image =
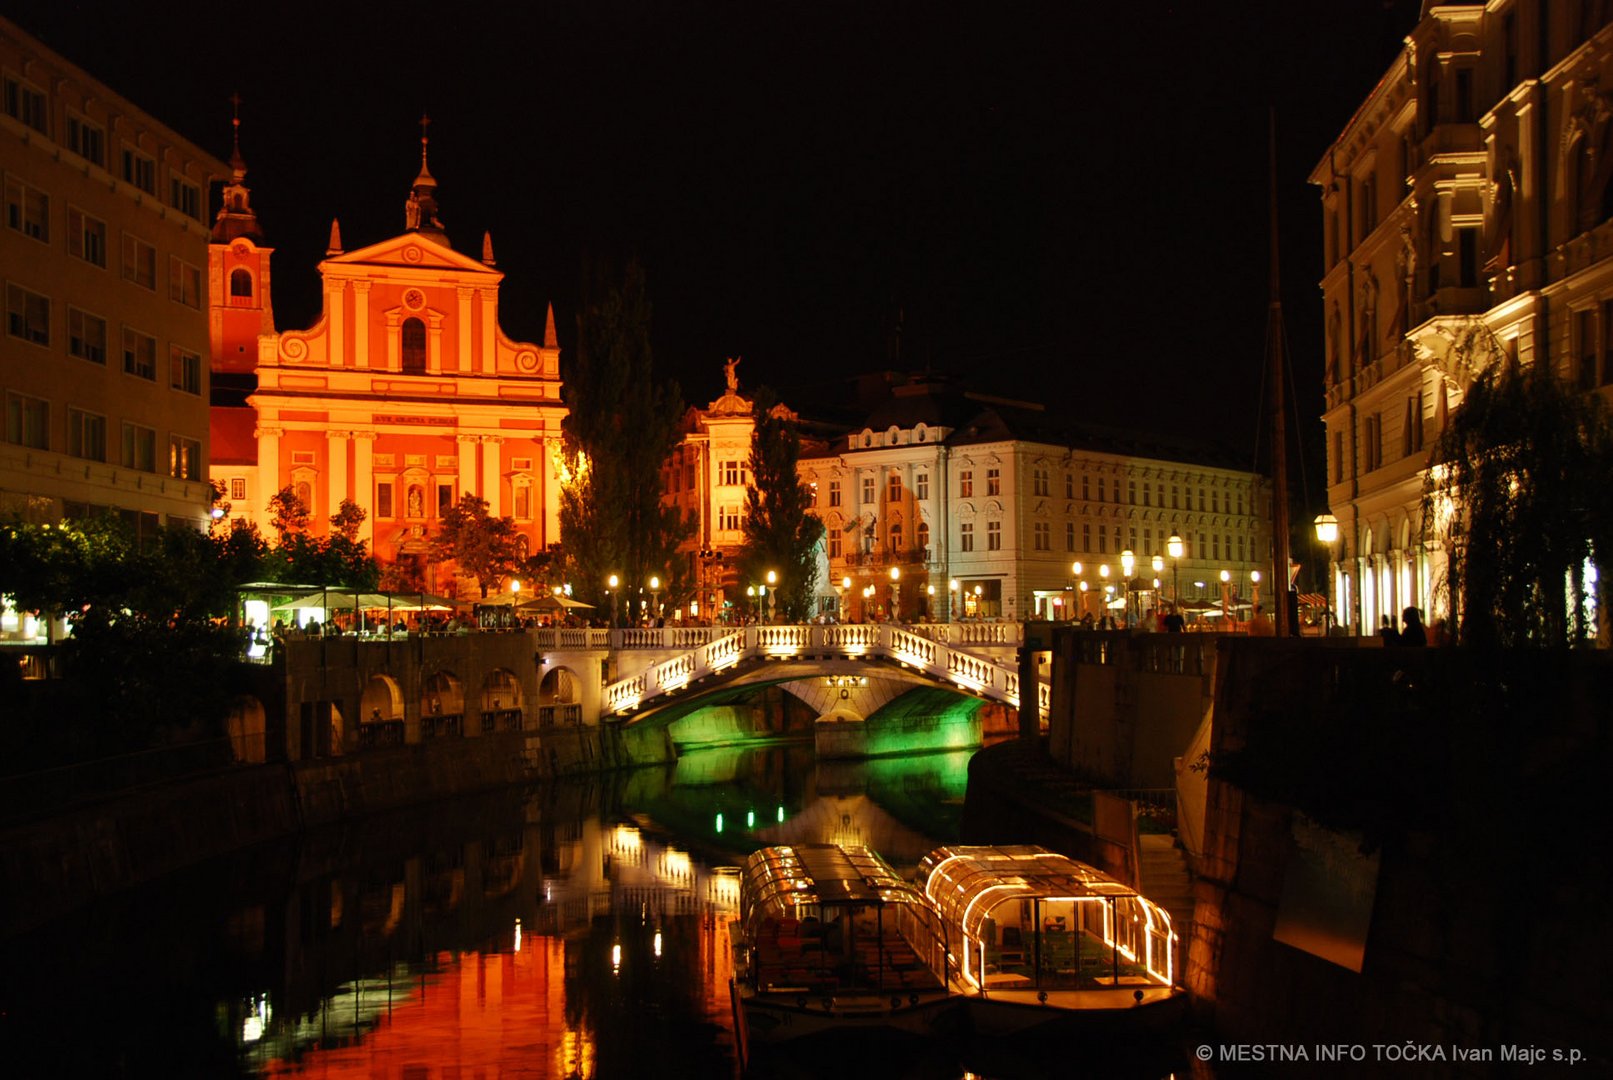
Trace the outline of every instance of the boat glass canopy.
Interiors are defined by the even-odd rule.
[[[863,846],[827,844],[802,844],[767,847],[754,852],[747,860],[742,879],[742,917],[749,926],[765,918],[794,917],[799,909],[807,906],[911,904],[923,905],[923,897],[875,852]]]

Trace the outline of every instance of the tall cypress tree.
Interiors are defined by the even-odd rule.
[[[761,387],[754,396],[754,429],[749,465],[752,476],[742,527],[744,546],[738,561],[742,581],[764,581],[768,570],[777,572],[776,610],[792,622],[809,616],[811,601],[817,582],[816,546],[824,534],[823,522],[809,512],[813,499],[812,490],[799,479],[800,438],[795,416],[778,404],[772,391]]]
[[[661,579],[661,595],[668,604],[677,604],[690,588],[689,573],[675,551],[692,530],[673,507],[662,506],[661,469],[679,437],[678,424],[684,408],[675,382],[655,380],[649,334],[651,312],[641,266],[631,261],[618,281],[596,264],[585,272],[584,297],[578,317],[578,344],[565,376],[563,396],[570,412],[563,422],[563,470],[559,517],[564,570],[574,595],[607,611],[607,604],[624,614],[653,575]],[[614,573],[619,579],[618,589],[607,598],[607,578]]]

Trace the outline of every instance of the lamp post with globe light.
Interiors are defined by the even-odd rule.
[[[616,625],[616,600],[619,584],[619,576],[613,573],[608,576],[606,593],[609,610],[608,620],[610,629],[614,629]]]
[[[1126,549],[1121,552],[1121,564],[1123,577],[1122,584],[1122,596],[1124,603],[1125,624],[1129,626],[1132,620],[1132,616],[1129,599],[1129,586],[1135,567],[1135,554],[1131,549]]]
[[[766,585],[763,592],[767,619],[770,624],[773,620],[773,616],[776,606],[776,593],[777,575],[774,570],[768,570],[765,575]]]
[[[1334,595],[1336,579],[1333,567],[1334,557],[1334,546],[1339,537],[1339,520],[1330,513],[1325,513],[1314,518],[1314,526],[1317,539],[1327,548],[1328,556],[1327,591],[1328,607],[1324,617],[1324,634],[1327,630],[1326,621],[1330,618],[1337,624],[1337,599]]]
[[[1084,594],[1087,588],[1082,580],[1084,568],[1080,561],[1074,561],[1072,565],[1072,583],[1071,587],[1072,601],[1072,610],[1071,617],[1072,621],[1078,621],[1083,614]]]
[[[1181,536],[1173,532],[1167,540],[1167,552],[1172,561],[1173,575],[1173,604],[1179,613],[1180,607],[1179,576],[1179,563],[1185,552],[1185,545]]]
[[[659,622],[660,612],[658,599],[661,583],[658,576],[652,575],[649,581],[652,597],[651,619],[653,625]]]
[[[1221,587],[1222,630],[1228,629],[1229,624],[1229,618],[1231,583],[1231,572],[1227,569],[1222,569],[1219,575]]]
[[[889,571],[891,583],[891,605],[890,618],[893,623],[900,623],[900,582],[901,572],[899,567],[893,565]]]
[[[1161,582],[1164,566],[1164,557],[1158,554],[1151,556],[1151,568],[1153,572],[1154,607],[1156,611],[1160,608],[1160,594]]]

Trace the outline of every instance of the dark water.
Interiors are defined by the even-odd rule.
[[[393,1077],[408,1079],[734,1077],[728,925],[737,905],[737,864],[764,843],[819,840],[864,842],[904,869],[937,844],[958,839],[968,751],[854,763],[815,763],[808,746],[694,752],[667,768],[461,799],[322,830],[202,866],[0,943],[0,1059],[8,1076]],[[1175,1053],[1163,1051],[1091,1071],[1075,1060],[1031,1063],[927,1057],[891,1062],[790,1062],[794,1075],[971,1076],[1165,1076]]]

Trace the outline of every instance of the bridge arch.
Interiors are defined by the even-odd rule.
[[[404,698],[397,681],[389,675],[375,673],[365,683],[360,702],[358,735],[360,746],[401,745],[404,741]],[[339,731],[333,730],[332,746],[340,745],[336,740]]]
[[[421,732],[423,738],[462,734],[465,709],[465,697],[462,681],[453,673],[446,670],[439,670],[423,681],[421,693]]]
[[[263,763],[266,759],[266,716],[262,702],[253,695],[240,695],[232,700],[226,720],[226,731],[230,742],[234,760],[241,763]]]
[[[521,685],[514,673],[504,668],[495,668],[487,673],[482,684],[479,703],[482,731],[487,732],[501,729],[508,730],[517,730],[522,727],[523,705]]]

